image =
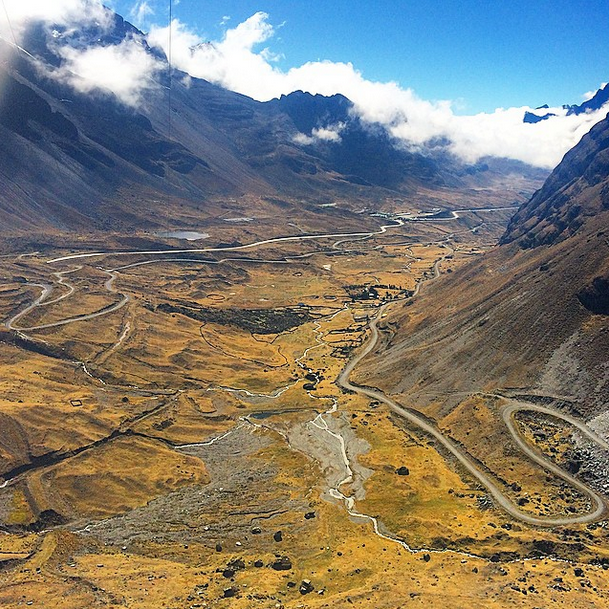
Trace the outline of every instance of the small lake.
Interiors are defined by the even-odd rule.
[[[205,239],[211,237],[208,233],[186,230],[178,230],[174,231],[160,231],[153,233],[157,236],[165,238],[182,239],[180,240],[195,241]]]

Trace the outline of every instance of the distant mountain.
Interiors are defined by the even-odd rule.
[[[563,105],[562,108],[567,111],[567,116],[572,115],[578,115],[594,111],[600,110],[603,106],[609,102],[609,82],[603,88],[599,89],[593,97],[579,105]],[[537,114],[529,111],[525,111],[523,122],[533,124],[546,120],[557,115],[554,113]],[[546,104],[535,109],[540,110],[548,109],[548,105]]]
[[[310,137],[315,129],[345,124],[351,121],[352,102],[344,96],[339,94],[328,97],[320,95],[314,95],[300,91],[296,91],[287,95],[282,95],[279,99],[271,100],[268,105],[289,116],[298,131]]]
[[[516,213],[501,241],[501,245],[483,257],[425,286],[415,301],[394,311],[387,319],[387,330],[383,344],[365,363],[357,382],[382,388],[389,394],[403,396],[406,404],[443,404],[434,410],[446,414],[474,391],[534,394],[564,401],[580,414],[594,416],[607,410],[609,349],[609,117],[598,123],[564,158],[539,191]]]
[[[575,114],[576,115],[601,109],[609,100],[609,82],[603,88],[599,89],[593,97],[579,105],[562,106],[568,110],[567,115]]]
[[[357,208],[421,189],[485,187],[494,183],[499,165],[479,163],[473,170],[442,151],[413,151],[397,146],[385,129],[364,123],[353,115],[351,101],[340,95],[329,97],[296,92],[264,104],[177,71],[170,74],[164,54],[148,45],[142,32],[112,12],[110,30],[97,25],[81,30],[33,24],[22,43],[27,52],[17,52],[2,41],[0,51],[11,60],[0,65],[0,78],[5,83],[0,106],[0,231],[86,228],[124,230],[157,226],[223,213],[221,209],[238,206],[236,202],[247,195],[249,205],[267,205],[268,200],[281,200],[291,206],[306,198],[308,204],[348,201]],[[157,82],[137,110],[123,104],[110,92],[80,93],[54,75],[64,67],[66,51],[93,49],[134,39],[151,58],[165,65],[154,77]],[[500,171],[516,174],[532,191],[545,173],[518,163],[505,162]]]
[[[557,115],[554,113],[546,113],[542,115],[537,115],[534,113],[527,111],[525,111],[523,122],[531,124],[535,124],[552,117]]]

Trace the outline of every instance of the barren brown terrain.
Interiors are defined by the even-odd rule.
[[[524,516],[510,515],[485,486],[435,438],[409,422],[387,404],[337,383],[341,370],[369,345],[377,326],[383,345],[395,334],[394,311],[440,306],[429,298],[435,283],[452,278],[498,239],[512,211],[464,211],[451,218],[429,218],[406,208],[328,231],[302,224],[285,231],[256,223],[197,226],[211,237],[194,242],[144,235],[100,237],[60,245],[54,241],[0,258],[0,314],[5,324],[0,335],[0,414],[2,425],[0,440],[0,601],[3,606],[177,608],[206,607],[472,607],[609,606],[604,570],[609,564],[608,530],[604,515],[590,518],[596,496],[541,466],[516,446],[499,414],[504,397],[466,386],[456,408],[444,411],[439,399],[428,399],[423,413],[505,496]],[[527,445],[568,468],[573,430],[566,421],[525,410],[514,415],[515,424]],[[526,516],[562,522],[552,527],[526,522]],[[430,347],[421,341],[417,357],[426,358]]]

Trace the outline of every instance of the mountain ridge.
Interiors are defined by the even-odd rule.
[[[135,109],[120,103],[111,92],[81,93],[56,77],[63,61],[62,48],[95,48],[133,38],[157,62],[165,61],[161,52],[148,46],[142,32],[114,13],[110,31],[97,26],[78,32],[34,25],[25,37],[29,56],[2,42],[1,77],[9,83],[0,112],[0,158],[5,171],[0,171],[0,215],[3,231],[40,229],[131,228],[171,224],[170,207],[179,206],[186,222],[220,212],[227,199],[258,198],[283,198],[323,203],[346,201],[360,208],[397,195],[412,194],[422,189],[491,187],[506,171],[522,177],[532,192],[546,172],[516,163],[505,162],[499,172],[480,162],[473,171],[447,154],[415,152],[396,145],[385,130],[360,122],[351,111],[352,103],[343,96],[322,97],[296,92],[269,102],[259,102],[175,70],[170,75],[166,63],[157,73],[158,88],[145,94],[142,107]]]
[[[567,111],[565,116],[578,115],[599,110],[609,102],[609,82],[596,91],[596,93],[589,99],[579,104],[568,105],[563,103],[562,109]],[[556,116],[554,112],[548,112],[542,115],[539,115],[533,112],[525,111],[523,119],[523,123],[535,124]],[[545,104],[536,108],[536,110],[549,109],[549,105]]]
[[[506,244],[516,240],[524,247],[534,247],[538,245],[555,243],[575,232],[584,221],[584,217],[596,214],[603,210],[609,209],[609,186],[606,181],[609,170],[609,131],[606,118],[591,129],[582,139],[578,145],[569,151],[541,188],[513,217],[499,244]],[[583,191],[590,188],[599,190],[597,199],[586,198],[586,206],[570,204]]]

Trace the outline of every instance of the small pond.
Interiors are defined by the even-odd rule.
[[[189,230],[176,230],[174,231],[160,231],[153,233],[157,236],[165,238],[181,239],[182,240],[193,241],[205,239],[211,236],[207,233]]]

